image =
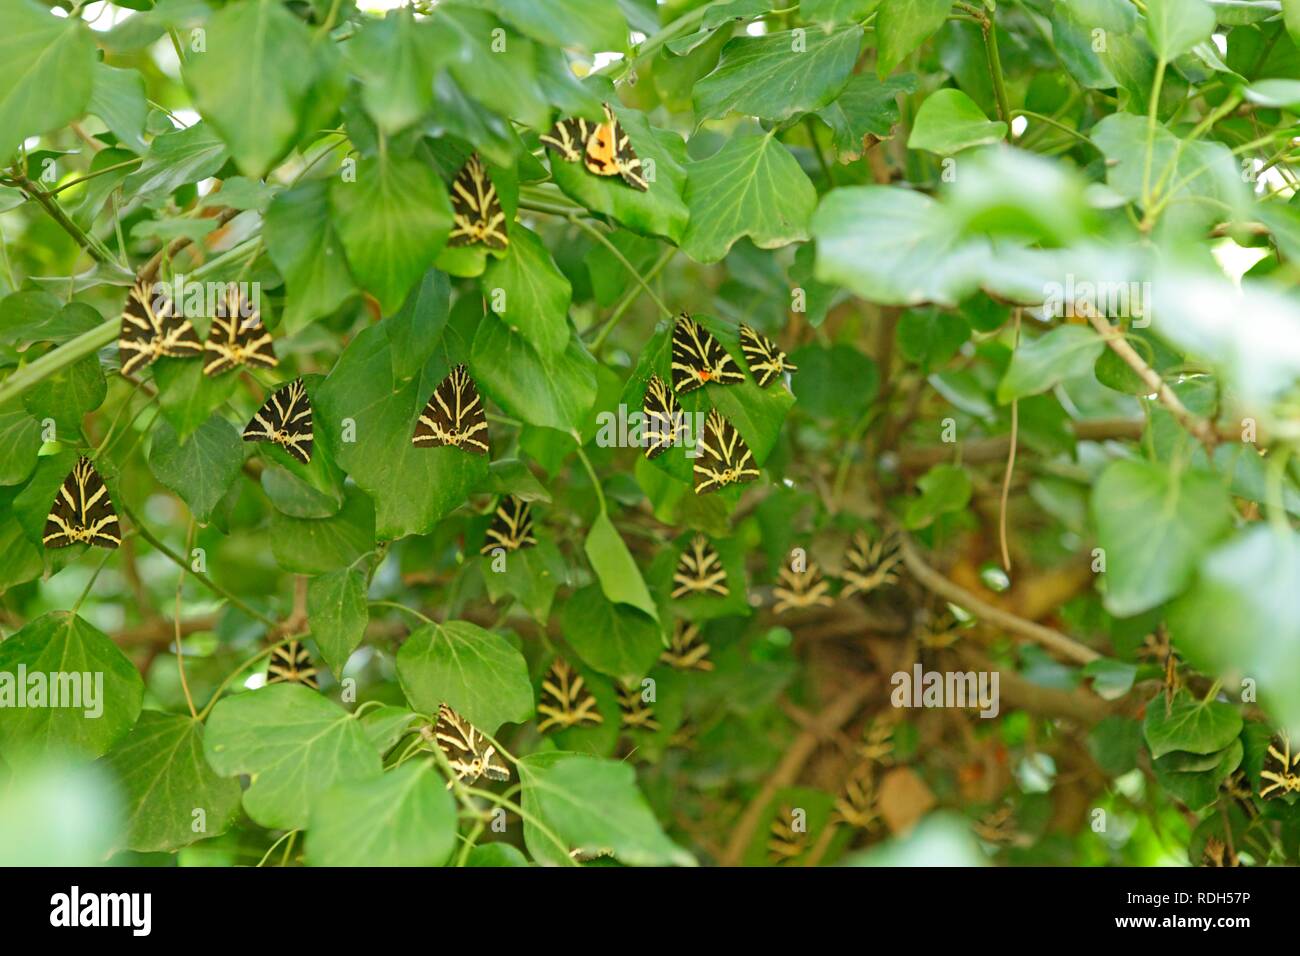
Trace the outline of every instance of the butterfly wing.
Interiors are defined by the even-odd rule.
[[[78,460],[58,491],[49,511],[43,533],[43,543],[48,548],[59,548],[79,544],[85,544],[113,549],[121,544],[120,523],[111,501],[107,487],[89,459],[83,456]]]
[[[687,427],[684,416],[674,394],[657,375],[652,375],[648,381],[642,408],[644,422],[643,431],[646,443],[645,453],[646,459],[653,459],[686,437]]]
[[[131,288],[123,311],[118,346],[122,374],[129,375],[149,365],[160,356],[179,357],[193,357],[202,354],[202,345],[191,323],[177,311],[173,302],[161,285],[156,295],[153,285],[141,279]]]
[[[541,733],[589,724],[594,726],[603,722],[603,717],[597,708],[597,702],[590,690],[586,688],[584,678],[579,674],[561,657],[556,657],[542,683],[537,710],[544,719],[539,722],[537,730]]]
[[[532,532],[531,504],[511,495],[500,498],[493,520],[486,533],[486,540],[481,550],[481,554],[489,554],[498,547],[508,551],[512,551],[537,544]]]
[[[617,119],[609,105],[604,104],[605,121],[595,125],[585,142],[585,167],[596,176],[621,176],[625,183],[640,191],[647,191],[649,185],[642,174],[642,162],[631,145],[630,138]]]
[[[715,407],[707,417],[703,436],[697,444],[693,470],[694,487],[697,494],[706,494],[734,484],[745,483],[757,479],[760,473],[754,462],[752,454],[740,434]]]
[[[455,247],[480,243],[494,250],[504,250],[508,245],[506,218],[495,187],[478,155],[473,154],[453,179],[450,199],[453,212],[453,225],[448,244]]]
[[[567,162],[578,162],[582,160],[591,129],[592,124],[580,117],[574,117],[559,120],[548,132],[540,136],[539,140]]]
[[[312,689],[319,689],[318,672],[306,647],[301,641],[292,640],[274,647],[268,664],[266,684],[285,683],[300,683]]]
[[[680,558],[674,572],[672,598],[680,598],[696,593],[712,594],[724,597],[730,595],[726,579],[726,572],[716,551],[704,536],[696,534]]]
[[[897,535],[892,532],[877,540],[872,540],[860,529],[854,536],[846,554],[846,567],[843,574],[845,585],[842,596],[847,597],[857,593],[865,594],[887,584],[897,584],[899,577],[898,570],[902,562],[901,542]]]
[[[813,561],[809,560],[805,569],[801,573],[786,565],[781,568],[778,585],[774,587],[773,593],[777,600],[774,606],[774,613],[781,614],[793,609],[800,609],[817,606],[831,606],[832,602],[829,596],[829,584],[822,576],[819,566]]]
[[[653,707],[643,700],[640,686],[628,687],[617,681],[617,687],[620,709],[620,724],[623,728],[653,732],[661,728],[656,718]]]
[[[415,446],[430,447],[449,445],[482,455],[489,455],[488,426],[484,408],[475,383],[462,363],[452,370],[437,387],[420,415],[411,441]]]
[[[1260,775],[1261,786],[1259,796],[1267,799],[1276,798],[1292,792],[1300,792],[1300,751],[1292,752],[1289,736],[1283,734],[1270,741]]]
[[[280,445],[294,458],[303,464],[310,463],[314,440],[312,408],[301,377],[277,390],[254,415],[243,432],[243,440],[251,442],[266,441]]]
[[[434,731],[435,741],[446,757],[458,779],[471,783],[485,775],[490,779],[501,781],[509,779],[509,770],[500,756],[477,729],[444,702],[439,709],[439,714]]]
[[[680,670],[692,670],[709,671],[713,670],[713,664],[708,658],[710,646],[701,639],[701,633],[698,625],[679,620],[675,622],[673,634],[670,639],[670,646],[661,654],[660,661]]]
[[[231,287],[222,307],[213,318],[209,335],[203,346],[204,373],[215,377],[240,365],[273,368],[278,365],[271,334],[261,323],[260,310],[247,301],[236,287]]]
[[[746,324],[741,324],[739,335],[741,348],[751,373],[758,382],[759,386],[764,388],[784,372],[797,372],[797,366],[789,362],[785,353],[773,341]]]
[[[674,390],[679,393],[686,393],[701,387],[706,383],[731,384],[743,382],[745,377],[736,366],[731,356],[715,338],[685,313],[680,313],[674,325],[672,344],[672,380]]]

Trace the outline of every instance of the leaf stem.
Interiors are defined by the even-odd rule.
[[[580,219],[571,213],[568,217],[571,223],[585,231],[608,249],[653,300],[666,315],[671,318],[674,314],[650,286],[647,281],[616,246],[596,227]]]
[[[589,476],[596,493],[601,514],[607,514],[607,504],[601,484],[592,464],[581,444],[576,444],[576,451]]]
[[[396,602],[386,601],[369,601],[368,605],[372,607],[388,607],[401,610],[420,619],[427,624],[434,625],[436,622],[419,611],[402,604]]]
[[[987,60],[999,113],[1003,122],[1007,125],[1007,138],[1011,136],[1012,115],[1007,94],[996,34],[996,25],[992,10],[981,12],[981,25]]]
[[[598,352],[608,336],[626,313],[641,291],[637,288],[632,288],[625,295],[614,310],[591,344],[591,350],[594,354]],[[674,247],[669,247],[646,274],[645,279],[649,281],[654,279],[673,257],[678,249]]]

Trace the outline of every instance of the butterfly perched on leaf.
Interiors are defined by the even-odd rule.
[[[782,806],[770,824],[767,848],[769,859],[777,865],[788,864],[804,853],[809,847],[809,840],[807,831],[796,830],[793,824],[795,817],[792,807]]]
[[[643,174],[641,161],[631,143],[630,138],[608,104],[603,104],[605,118],[604,122],[594,123],[580,117],[561,119],[547,133],[540,136],[540,141],[553,150],[566,162],[583,161],[588,171],[600,176],[620,176],[625,183],[642,192],[648,191],[648,184]]]
[[[728,486],[753,481],[761,475],[750,450],[738,430],[714,407],[706,418],[704,433],[695,446],[696,457],[693,466],[694,489],[697,495],[707,494]]]
[[[695,594],[704,594],[725,597],[730,593],[726,580],[726,573],[717,552],[703,535],[696,534],[680,557],[673,574],[673,590],[670,595],[675,599]]]
[[[152,284],[141,279],[130,290],[122,316],[118,345],[122,375],[129,375],[149,365],[162,356],[181,358],[201,356],[203,347],[193,326],[178,310],[170,296],[164,291],[154,293]]]
[[[482,401],[475,383],[462,363],[454,368],[438,385],[420,415],[411,442],[420,447],[452,446],[481,455],[490,454],[488,425]]]
[[[267,685],[278,683],[299,683],[313,689],[319,689],[318,672],[306,647],[301,641],[291,640],[274,647],[269,660],[266,681]]]
[[[674,324],[672,336],[671,363],[672,382],[675,392],[683,394],[695,390],[710,382],[723,385],[742,383],[746,379],[730,355],[714,336],[684,312],[679,314]]]
[[[473,153],[453,179],[450,196],[453,213],[453,225],[448,242],[449,246],[456,247],[481,244],[495,250],[505,250],[508,244],[506,217],[495,187],[478,155]]]
[[[674,395],[659,376],[652,374],[648,380],[642,408],[644,422],[643,433],[645,440],[645,455],[647,459],[653,459],[674,445],[684,441],[688,431],[686,419]]]
[[[851,770],[834,805],[834,817],[837,822],[855,828],[870,831],[878,828],[880,821],[875,767],[868,761],[860,761]]]
[[[739,329],[740,344],[751,374],[755,377],[760,387],[765,387],[784,373],[797,373],[797,366],[790,362],[785,352],[778,347],[773,341],[743,322]]]
[[[485,738],[481,732],[444,702],[440,707],[433,733],[434,740],[446,757],[458,779],[471,784],[483,776],[495,781],[507,781],[510,777],[510,771],[493,745]]]
[[[254,415],[243,432],[243,440],[249,442],[271,442],[280,446],[293,458],[303,464],[310,463],[314,441],[312,408],[302,379],[298,378],[275,391]]]
[[[1289,737],[1283,734],[1272,740],[1268,747],[1263,769],[1260,774],[1261,786],[1259,793],[1261,798],[1274,798],[1293,793],[1300,793],[1300,751],[1292,751]]]
[[[512,551],[535,545],[536,540],[532,532],[531,504],[509,494],[499,500],[493,519],[487,530],[485,542],[481,549],[481,554],[489,554],[497,548]]]
[[[829,582],[825,580],[817,563],[811,559],[807,559],[806,565],[802,571],[796,571],[791,566],[783,565],[779,573],[779,582],[774,588],[773,594],[776,599],[773,610],[777,614],[782,614],[789,610],[832,606],[833,602],[829,594]]]
[[[627,687],[619,682],[617,688],[621,716],[620,723],[623,728],[654,732],[659,730],[660,726],[655,716],[653,707],[643,699],[643,693],[640,686]]]
[[[595,725],[603,723],[603,718],[598,709],[596,698],[586,686],[583,676],[578,673],[561,657],[556,657],[543,680],[537,710],[542,719],[538,725],[538,732],[543,733],[585,725]]]
[[[111,501],[107,487],[89,458],[81,456],[60,487],[48,514],[43,534],[43,543],[48,548],[59,548],[79,544],[84,544],[112,549],[117,548],[121,542],[120,523]]]
[[[860,529],[855,534],[846,553],[846,566],[842,574],[845,586],[840,596],[847,597],[857,593],[868,594],[885,585],[897,584],[899,579],[899,568],[902,562],[901,542],[897,534],[892,532],[882,537],[872,538]]]
[[[273,368],[278,365],[270,333],[261,322],[260,309],[247,301],[236,286],[232,284],[212,321],[208,337],[203,346],[204,363],[203,372],[210,376],[216,376],[241,365],[252,367]]]
[[[700,628],[697,624],[680,620],[676,620],[669,647],[661,653],[659,660],[678,670],[712,671],[715,667],[709,659],[710,646],[702,640]]]

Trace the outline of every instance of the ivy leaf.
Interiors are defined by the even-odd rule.
[[[124,847],[141,852],[173,851],[201,839],[218,836],[227,830],[239,806],[241,793],[238,781],[220,778],[209,765],[203,753],[204,725],[189,716],[144,711],[129,735],[104,757],[104,764],[115,773],[122,792],[127,816]],[[203,829],[195,831],[195,811],[202,811]]]
[[[544,624],[548,620],[556,591],[567,576],[564,560],[553,542],[543,538],[536,546],[511,553],[506,560],[504,570],[500,570],[485,557],[485,566],[492,569],[484,574],[486,590],[489,598],[495,603],[505,596],[513,597],[537,621]]]
[[[602,511],[596,517],[585,541],[584,550],[606,596],[611,602],[627,604],[658,620],[658,612],[633,557],[606,513]]]
[[[857,59],[864,31],[855,23],[831,33],[796,31],[784,31],[756,37],[748,36],[734,37],[724,46],[717,68],[695,85],[693,101],[697,123],[737,112],[777,123],[827,106],[846,85]]]
[[[1184,689],[1176,694],[1167,715],[1163,695],[1158,696],[1147,704],[1144,725],[1144,734],[1153,758],[1159,758],[1176,751],[1184,751],[1195,754],[1210,754],[1222,750],[1238,737],[1242,728],[1242,718],[1238,709],[1227,703],[1210,700],[1198,700]]]
[[[373,549],[376,538],[374,505],[366,494],[349,485],[345,490],[343,507],[335,515],[322,518],[298,518],[276,511],[272,513],[270,525],[271,549],[277,564],[285,570],[308,575],[320,574],[351,566],[360,556]]]
[[[917,79],[913,73],[881,80],[869,73],[854,75],[837,98],[830,104],[817,112],[817,116],[830,127],[833,133],[833,143],[839,163],[849,163],[860,159],[865,151],[865,138],[870,135],[882,140],[890,138],[894,127],[900,120],[898,95],[915,92]]]
[[[243,795],[244,810],[261,826],[277,829],[299,829],[308,826],[310,809],[316,796],[336,784],[378,777],[381,772],[380,759],[359,720],[323,696],[300,684],[277,684],[254,691],[241,693],[220,700],[209,717],[203,749],[211,766],[223,778],[248,773],[253,779]]]
[[[1198,810],[1207,807],[1217,799],[1222,784],[1241,765],[1244,753],[1243,741],[1235,737],[1225,748],[1202,759],[1211,765],[1200,771],[1181,771],[1179,758],[1189,756],[1180,751],[1168,754],[1151,762],[1159,785],[1176,799],[1186,804],[1189,809]]]
[[[383,705],[366,711],[361,721],[370,740],[380,754],[386,754],[408,730],[412,722],[417,719],[417,715],[403,707]]]
[[[564,353],[569,343],[568,309],[571,297],[571,284],[558,269],[548,250],[537,235],[523,226],[516,226],[511,230],[510,244],[505,258],[489,262],[482,278],[482,287],[496,314],[513,332],[517,333],[544,359],[552,359]],[[503,306],[498,312],[495,304]]]
[[[1198,44],[1209,40],[1216,24],[1215,10],[1202,0],[1149,0],[1146,9],[1146,31],[1153,47],[1160,59],[1167,63],[1190,51]]]
[[[432,25],[426,20],[417,22],[410,7],[392,11],[382,20],[366,20],[360,30],[346,45],[348,62],[358,76],[362,103],[381,131],[390,135],[412,125],[432,109],[434,97],[433,89],[437,55],[437,46]]]
[[[265,214],[263,236],[270,257],[285,280],[287,291],[282,319],[286,331],[291,333],[332,312],[357,291],[342,245],[331,221],[327,182],[323,180],[308,180],[276,194]]]
[[[96,48],[89,29],[78,17],[56,17],[33,0],[10,0],[0,10],[0,61],[6,65],[0,80],[0,158],[7,162],[26,138],[63,127],[84,113],[92,95]]]
[[[436,867],[445,864],[457,844],[457,807],[441,777],[432,771],[429,761],[406,763],[376,778],[342,783],[317,796],[312,808],[306,846],[307,859],[315,866],[346,867]]]
[[[153,140],[138,169],[126,178],[122,186],[126,193],[150,203],[183,185],[197,182],[215,175],[231,157],[226,146],[210,124],[199,122],[185,129],[160,135]]]
[[[7,449],[6,455],[0,457],[0,486],[22,485],[36,465],[37,454],[42,444],[40,423],[16,402],[0,408],[0,446]]]
[[[862,414],[878,392],[880,375],[876,362],[851,345],[835,344],[828,347],[810,343],[791,354],[791,360],[799,367],[799,373],[792,377],[792,388],[801,410],[813,415],[828,418],[853,418]],[[853,382],[853,389],[846,390],[843,383]]]
[[[34,619],[0,644],[0,754],[12,767],[60,751],[93,758],[104,754],[128,733],[140,713],[144,688],[140,673],[104,633],[74,613],[56,610]],[[53,706],[56,692],[75,696],[58,698],[61,706]],[[75,675],[76,685],[66,683]]]
[[[412,632],[397,654],[397,676],[408,701],[418,713],[436,714],[440,705],[446,703],[486,734],[494,734],[503,723],[524,723],[534,714],[534,700],[526,662],[520,652],[505,638],[466,621],[450,621],[440,624],[428,624]]]
[[[825,30],[836,24],[846,22],[859,22],[881,5],[882,0],[803,0],[800,5],[800,14],[807,22],[819,25]]]
[[[446,64],[458,84],[470,92],[489,110],[532,127],[542,127],[548,119],[549,107],[541,97],[535,79],[535,48],[531,42],[506,30],[494,16],[460,3],[445,2],[435,6],[431,20],[440,61]]]
[[[60,433],[73,436],[80,434],[82,417],[102,404],[107,394],[107,383],[97,355],[90,355],[83,359],[61,367],[40,381],[23,395],[24,408],[38,420],[53,419]]]
[[[623,762],[562,752],[532,754],[520,760],[518,764],[523,791],[523,810],[546,824],[566,846],[588,856],[608,852],[625,864],[647,866],[695,866],[694,857],[666,837],[637,786],[635,768]],[[525,822],[525,844],[537,860],[556,864],[562,851],[537,828]]]
[[[664,647],[659,627],[653,618],[627,604],[617,604],[608,599],[598,585],[590,585],[573,594],[563,608],[562,629],[566,641],[583,661],[596,670],[624,681],[639,680],[652,668]]]
[[[909,149],[923,149],[945,157],[974,146],[998,143],[1007,136],[1007,123],[990,121],[971,98],[958,89],[944,88],[930,95],[922,104],[915,118],[908,144]]]
[[[74,465],[79,455],[75,449],[65,447],[52,454],[41,456],[37,460],[35,469],[27,485],[13,498],[12,509],[28,540],[42,548],[44,525],[59,489]],[[110,497],[114,489],[110,486]]]
[[[308,584],[307,607],[311,632],[323,659],[338,679],[351,654],[362,641],[369,619],[365,577],[358,571],[346,568],[313,578]]]
[[[514,332],[492,313],[486,313],[479,325],[473,343],[470,361],[471,370],[481,389],[510,414],[530,423],[572,433],[581,431],[587,426],[589,414],[595,401],[595,360],[577,339],[571,335],[567,347],[561,354],[549,359],[542,357],[524,337]]]
[[[723,258],[737,239],[747,235],[758,248],[770,249],[809,239],[808,226],[818,198],[813,185],[789,151],[775,137],[774,132],[765,135],[732,138],[712,157],[690,165],[685,200],[690,210],[690,221],[681,248],[697,262],[714,262]]]
[[[526,867],[530,865],[526,857],[514,846],[503,842],[494,842],[483,844],[478,844],[472,849],[466,862],[466,867]]]
[[[1062,325],[1036,338],[1021,344],[1013,355],[1011,363],[998,388],[997,396],[1000,403],[1005,404],[1017,399],[1047,391],[1062,381],[1090,373],[1097,359],[1105,348],[1105,342],[1087,326]]]
[[[628,24],[617,3],[593,4],[584,0],[489,0],[488,4],[495,13],[527,36],[549,46],[575,48],[591,53],[625,50],[628,42]]]
[[[1107,467],[1093,486],[1092,508],[1099,544],[1106,556],[1105,609],[1123,618],[1157,606],[1184,590],[1201,556],[1230,527],[1231,515],[1227,493],[1219,477],[1204,471],[1177,471],[1156,463],[1144,461],[1116,461]]]
[[[234,391],[239,376],[228,374],[209,376],[202,374],[203,362],[172,358],[161,358],[150,367],[158,390],[162,417],[171,425],[178,440],[185,441],[203,424],[209,420],[215,410],[226,402]]]
[[[137,70],[113,68],[103,63],[94,63],[92,96],[87,107],[88,112],[99,117],[122,144],[138,154],[143,154],[149,149],[142,137],[148,112],[143,75]]]
[[[952,7],[952,0],[892,0],[882,4],[875,24],[878,38],[877,73],[882,78],[888,75],[908,56],[943,26]]]
[[[238,431],[219,415],[212,415],[182,444],[173,428],[165,421],[158,424],[153,433],[148,459],[149,468],[157,480],[180,496],[190,508],[196,521],[204,525],[209,521],[213,510],[226,494],[240,473],[244,459],[244,448]]]
[[[385,323],[391,348],[393,376],[396,381],[406,381],[419,372],[433,354],[442,337],[449,315],[450,286],[447,275],[435,269],[428,270],[419,284],[412,289],[400,310]]]
[[[972,485],[968,472],[963,468],[955,465],[938,465],[931,469],[917,482],[922,495],[909,501],[906,512],[906,525],[913,529],[927,526],[938,516],[964,509],[971,499]]]

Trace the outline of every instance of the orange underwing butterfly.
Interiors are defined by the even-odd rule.
[[[588,171],[600,176],[620,176],[626,184],[640,191],[647,191],[648,184],[642,172],[642,163],[631,143],[630,138],[608,104],[603,104],[605,118],[604,122],[594,123],[580,117],[561,119],[546,133],[539,137],[540,141],[559,155],[566,162],[583,161]]]

